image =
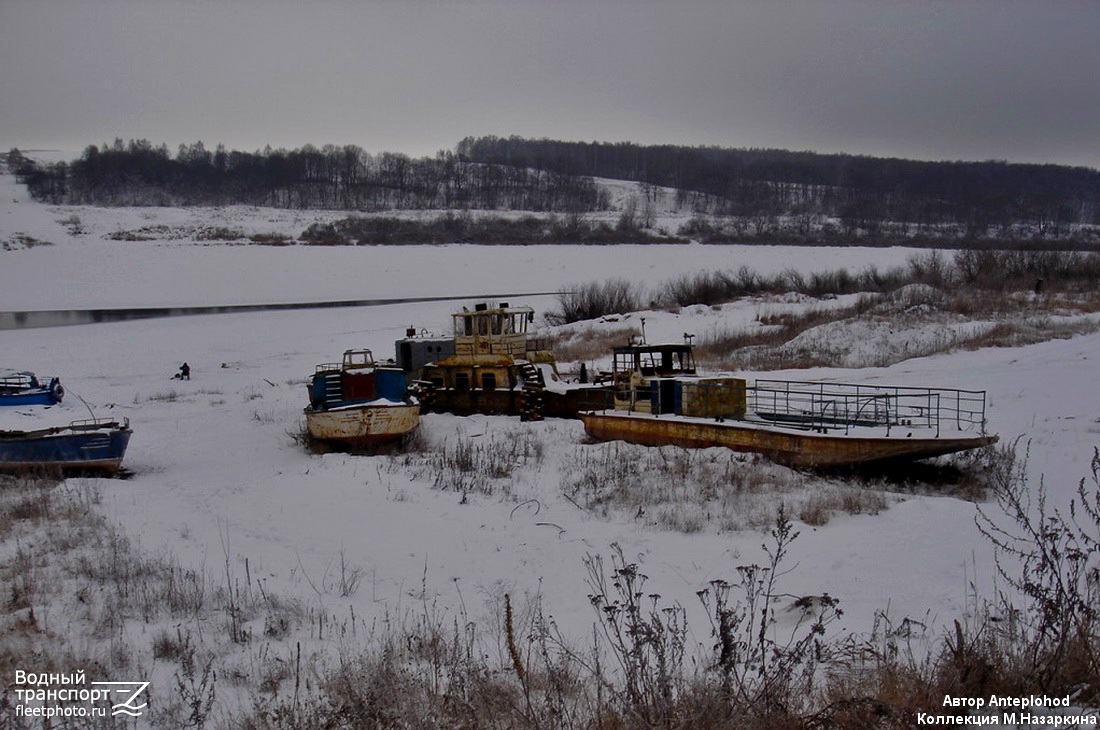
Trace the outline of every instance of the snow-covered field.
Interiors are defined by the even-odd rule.
[[[580,422],[551,420],[527,425],[514,418],[427,416],[421,429],[432,440],[534,438],[546,445],[541,461],[526,464],[491,496],[441,491],[388,456],[313,455],[294,442],[306,400],[304,382],[316,363],[335,360],[346,348],[366,347],[388,357],[407,326],[444,332],[450,311],[484,292],[551,292],[573,283],[622,276],[652,286],[679,273],[750,266],[763,272],[902,264],[910,251],[727,246],[565,247],[267,247],[200,243],[185,237],[138,242],[108,240],[110,232],[147,226],[228,225],[250,231],[300,233],[315,214],[254,209],[202,210],[56,208],[32,203],[8,175],[0,176],[0,242],[24,234],[51,244],[0,251],[0,311],[124,306],[205,305],[447,295],[466,298],[452,302],[184,317],[0,332],[0,367],[60,375],[69,394],[54,414],[61,420],[97,415],[129,418],[135,431],[125,463],[133,478],[102,481],[107,511],[142,547],[217,574],[228,555],[234,575],[247,571],[270,591],[296,596],[309,605],[370,621],[431,605],[487,626],[499,623],[500,597],[507,592],[516,601],[537,597],[565,634],[584,641],[593,621],[582,560],[616,545],[650,577],[645,588],[700,614],[696,592],[717,578],[733,579],[737,565],[763,559],[758,531],[675,533],[650,524],[644,515],[594,516],[560,496],[561,473],[585,445]],[[867,631],[877,610],[947,625],[965,611],[971,582],[981,591],[993,591],[992,553],[974,525],[975,505],[952,497],[909,495],[877,515],[836,515],[822,527],[801,526],[784,585],[792,595],[830,593],[846,612],[836,631]],[[989,431],[1030,444],[1029,469],[1036,483],[1041,474],[1057,505],[1066,505],[1100,440],[1100,388],[1095,387],[1100,334],[1012,349],[990,349],[912,360],[884,369],[798,371],[796,377],[987,390]],[[646,313],[650,341],[749,317],[762,304]],[[352,596],[337,589],[341,561],[362,579]],[[514,299],[544,312],[555,304],[552,295]],[[184,360],[193,368],[190,382],[170,379]],[[73,236],[63,222],[76,216],[84,232]],[[705,631],[706,622],[697,614],[694,632]]]
[[[14,311],[114,307],[152,307],[307,302],[429,296],[471,297],[481,294],[553,292],[566,285],[612,277],[626,277],[650,287],[680,274],[707,268],[733,270],[745,265],[769,275],[789,268],[804,272],[826,268],[885,266],[902,262],[912,250],[681,245],[675,246],[508,246],[275,247],[200,241],[203,230],[225,229],[245,235],[276,234],[296,239],[312,223],[345,217],[345,213],[235,207],[214,209],[54,207],[35,204],[8,173],[0,176],[0,253],[4,253],[0,311]],[[671,209],[660,222],[674,232],[687,215]],[[111,240],[122,231],[150,237],[149,241]],[[27,237],[50,244],[24,248],[20,242]],[[4,251],[5,244],[19,250]]]

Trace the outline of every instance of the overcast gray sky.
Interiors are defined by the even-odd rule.
[[[115,139],[145,138],[174,150],[182,142],[223,143],[231,149],[355,143],[372,152],[399,151],[418,156],[452,148],[463,136],[497,134],[563,139],[779,148],[935,159],[994,159],[1100,166],[1100,0],[310,0],[0,0],[0,147],[74,149]]]

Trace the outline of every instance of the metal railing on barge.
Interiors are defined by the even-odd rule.
[[[633,411],[636,405],[645,404],[642,410],[657,414],[672,414],[705,418],[764,421],[776,425],[823,433],[832,432],[852,433],[857,428],[866,436],[869,429],[882,429],[886,437],[895,429],[904,428],[908,434],[917,429],[940,436],[943,431],[985,433],[986,415],[985,392],[957,389],[902,386],[886,386],[812,381],[760,380],[750,383],[738,378],[670,379],[655,379],[631,391],[627,410]]]
[[[887,436],[895,428],[932,430],[938,438],[943,428],[984,433],[986,420],[985,392],[957,389],[902,386],[878,386],[842,383],[772,380],[758,380],[746,389],[748,410],[764,420],[823,432],[842,429],[847,434],[854,428],[884,428]]]

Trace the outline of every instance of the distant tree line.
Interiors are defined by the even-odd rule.
[[[557,244],[674,243],[683,240],[654,234],[634,226],[612,225],[601,221],[590,221],[576,213],[546,216],[526,215],[516,218],[491,215],[474,216],[467,212],[456,214],[449,212],[429,220],[413,220],[392,216],[354,216],[330,223],[314,223],[301,234],[301,242],[314,245],[352,245],[457,243],[498,244]]]
[[[128,144],[117,138],[112,145],[88,146],[77,161],[38,165],[15,149],[8,153],[8,165],[36,200],[57,204],[129,205],[210,205],[247,204],[289,208],[313,208],[369,211],[399,209],[473,209],[578,212],[594,211],[608,207],[607,195],[591,178],[503,165],[488,165],[462,161],[446,150],[433,157],[415,159],[399,153],[370,154],[356,146],[309,146],[289,151],[268,149],[251,153],[226,150],[221,144],[211,152],[200,142],[181,146],[173,157],[165,144],[156,146],[146,140],[131,140]]]
[[[692,205],[701,213],[739,218],[743,223],[740,235],[758,238],[782,216],[790,229],[809,231],[825,216],[841,221],[844,234],[878,232],[888,224],[900,224],[911,229],[949,225],[961,228],[964,235],[979,239],[1021,224],[1045,237],[1063,237],[1072,225],[1100,225],[1100,172],[1090,168],[996,162],[933,162],[763,149],[735,149],[665,145],[647,146],[631,143],[591,143],[490,136],[464,138],[455,149],[459,161],[511,166],[577,176],[613,178],[678,189],[679,203]]]
[[[180,146],[175,155],[143,139],[88,147],[76,161],[41,165],[12,149],[6,162],[35,199],[56,204],[131,205],[249,205],[375,212],[402,210],[520,211],[566,218],[525,233],[519,242],[550,242],[571,231],[582,242],[657,240],[668,236],[658,226],[658,206],[674,197],[676,206],[696,214],[674,233],[682,238],[710,243],[743,242],[839,245],[897,245],[972,247],[1025,247],[1100,248],[1100,172],[1091,168],[997,162],[931,162],[777,150],[577,142],[490,136],[465,138],[451,151],[417,159],[398,153],[371,154],[354,145],[237,152],[218,146],[211,152],[202,142]],[[591,223],[582,231],[575,216],[610,208],[609,194],[596,177],[638,182],[639,194],[625,201],[617,227]],[[468,220],[459,238],[491,243],[526,231],[501,216],[495,229]],[[359,222],[348,240],[372,240],[415,235],[406,224],[399,235],[385,230],[390,221],[367,235]],[[420,227],[424,236],[450,235],[455,222],[442,219]]]

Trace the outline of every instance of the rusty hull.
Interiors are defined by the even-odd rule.
[[[385,405],[380,404],[348,407],[325,411],[314,411],[311,406],[305,409],[307,429],[312,437],[319,440],[354,445],[370,445],[395,440],[416,428],[419,423],[420,406],[415,404]]]
[[[690,448],[720,446],[737,451],[763,454],[778,462],[792,466],[820,467],[841,466],[896,460],[912,460],[932,457],[980,447],[997,442],[997,436],[938,437],[908,437],[899,428],[899,434],[891,437],[826,434],[777,428],[745,421],[711,421],[678,417],[604,412],[579,413],[589,435],[599,440],[618,440],[650,446],[675,445]]]

